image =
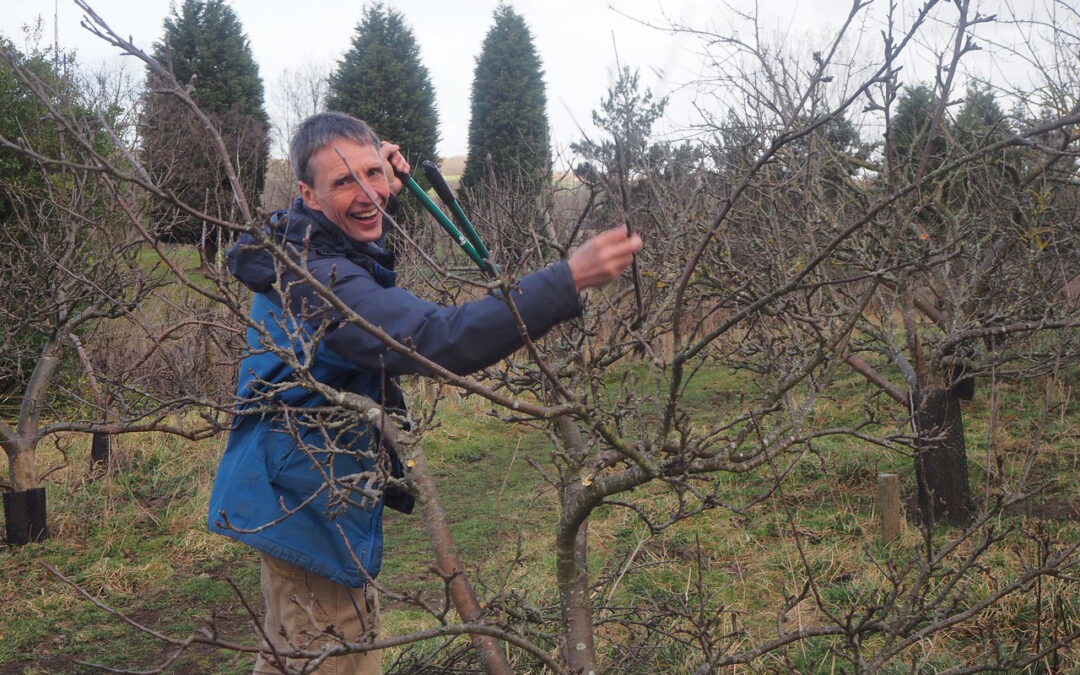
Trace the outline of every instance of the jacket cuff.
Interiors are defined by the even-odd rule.
[[[531,336],[537,337],[556,324],[580,316],[584,309],[581,298],[576,289],[568,263],[564,261],[524,277],[520,283],[521,290],[513,296]]]

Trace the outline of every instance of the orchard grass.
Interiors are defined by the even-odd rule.
[[[0,673],[87,673],[76,661],[135,669],[156,666],[169,649],[86,601],[42,566],[50,565],[108,605],[153,629],[181,640],[212,621],[221,637],[248,645],[257,644],[242,597],[259,612],[258,557],[246,547],[204,530],[208,497],[225,436],[194,442],[162,435],[130,434],[114,440],[114,473],[88,471],[89,436],[74,434],[46,440],[39,447],[39,467],[66,465],[47,478],[51,540],[0,552]],[[808,564],[817,579],[822,605],[809,598],[795,604],[782,621],[785,631],[826,621],[825,611],[842,615],[887,586],[869,554],[901,564],[921,546],[922,532],[907,518],[898,542],[880,545],[875,502],[878,472],[899,473],[909,510],[915,484],[910,458],[844,437],[825,437],[800,458],[780,492],[739,512],[717,508],[654,535],[627,508],[601,507],[590,522],[590,574],[598,585],[593,597],[600,662],[620,664],[620,672],[682,672],[695,666],[693,649],[679,640],[654,637],[644,642],[619,618],[642,617],[682,599],[704,602],[724,630],[743,629],[730,650],[749,647],[748,634],[761,640],[775,634],[780,606],[800,592]],[[557,497],[526,460],[547,465],[551,446],[542,431],[517,426],[511,434],[482,398],[451,394],[439,403],[438,427],[425,436],[424,445],[463,560],[480,595],[551,618],[559,616],[552,535],[558,516]],[[994,524],[1014,530],[982,559],[986,567],[963,582],[974,597],[1038,561],[1039,547],[1080,537],[1071,487],[1080,479],[1080,445],[1076,403],[1067,382],[1033,381],[999,388],[1001,406],[993,430],[988,426],[988,385],[965,408],[971,482],[978,499],[1017,480],[1046,396],[1052,399],[1032,477],[1045,488],[1030,504],[1003,513]],[[954,667],[977,655],[990,628],[1006,646],[1076,623],[1079,610],[1065,579],[1048,578],[988,609],[978,619],[947,630],[909,650],[887,672],[932,671]],[[380,583],[436,603],[443,601],[442,582],[431,571],[431,554],[419,517],[390,513],[386,520],[386,553]],[[738,409],[744,378],[716,368],[700,372],[686,398],[702,423]],[[854,376],[816,408],[814,424],[824,426],[854,422],[868,405],[888,409]],[[787,666],[803,672],[850,671],[831,638],[814,638],[786,649]],[[202,646],[186,653],[170,672],[250,673],[251,656]],[[753,474],[716,476],[724,501],[740,506],[773,487],[772,472],[795,458],[785,457]],[[466,650],[465,638],[387,650],[383,663],[390,672],[409,672],[429,660]],[[387,598],[382,601],[386,635],[430,628],[432,619],[416,607]],[[675,508],[676,497],[663,485],[650,484],[622,497],[656,515]],[[558,649],[552,637],[523,622],[519,627],[552,652]],[[619,660],[630,644],[648,661],[637,669]],[[1068,650],[1059,656],[1062,672],[1080,667],[1080,660]],[[683,640],[686,623],[669,619],[668,628]],[[527,657],[515,655],[515,666],[525,672],[536,666]],[[943,526],[933,535],[942,542],[958,533]],[[781,662],[762,657],[757,668],[780,667]],[[966,543],[954,553],[958,561],[970,548]]]

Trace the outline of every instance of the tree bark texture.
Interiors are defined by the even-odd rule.
[[[426,457],[417,444],[408,449],[407,455],[410,465],[410,477],[417,489],[417,501],[421,508],[423,521],[433,547],[439,572],[448,580],[451,599],[464,623],[477,623],[481,621],[482,609],[460,563],[452,538],[448,521],[426,462]],[[513,672],[498,640],[488,635],[472,635],[472,643],[488,675],[509,675]]]
[[[9,456],[9,467],[13,491],[17,492],[35,489],[39,487],[38,477],[35,466],[35,451],[32,446],[28,447],[25,443],[20,443],[13,454]]]
[[[577,675],[595,675],[599,672],[596,663],[589,584],[586,564],[587,560],[587,518],[578,523],[569,523],[564,519],[559,525],[557,543],[557,579],[563,616],[563,639],[564,659],[570,673]]]
[[[917,394],[917,408],[914,415],[917,434],[915,452],[916,471],[920,517],[923,524],[942,522],[959,525],[968,523],[975,509],[969,481],[963,420],[959,397],[953,391],[946,389],[931,389]]]

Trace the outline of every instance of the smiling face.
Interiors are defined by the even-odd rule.
[[[341,138],[333,141],[314,153],[309,162],[315,185],[299,182],[301,195],[307,207],[321,212],[351,237],[362,242],[377,241],[382,234],[382,215],[378,207],[386,208],[390,190],[382,159],[377,148],[372,145],[362,145],[350,140]],[[339,149],[345,161],[337,154]]]

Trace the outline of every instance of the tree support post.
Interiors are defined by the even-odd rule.
[[[898,474],[884,473],[878,473],[878,504],[881,544],[886,545],[900,535],[900,482]]]

